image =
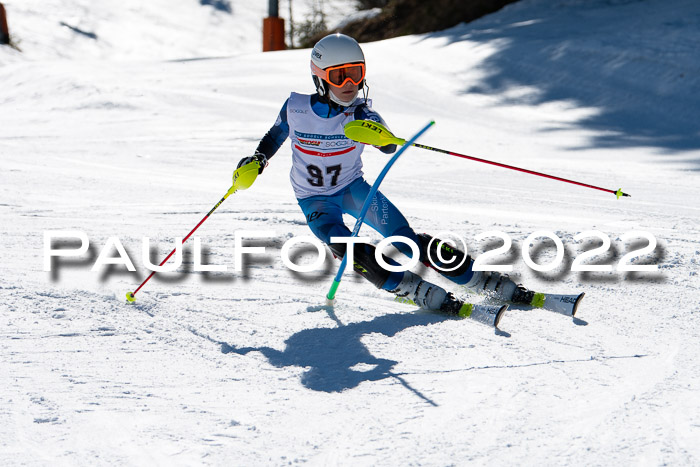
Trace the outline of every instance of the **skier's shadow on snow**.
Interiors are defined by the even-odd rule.
[[[306,329],[295,334],[285,341],[286,347],[282,351],[268,347],[244,347],[238,348],[225,343],[221,343],[223,353],[233,353],[245,355],[251,352],[260,352],[266,357],[271,365],[278,367],[296,366],[309,368],[302,376],[301,381],[304,386],[315,391],[338,392],[356,387],[361,383],[367,381],[377,381],[389,378],[394,378],[411,391],[431,405],[437,406],[437,404],[411,386],[398,374],[391,372],[397,361],[373,356],[361,341],[363,336],[375,333],[391,337],[402,331],[412,327],[436,324],[454,318],[428,313],[399,313],[380,316],[371,320],[343,325],[330,308],[318,307],[318,310],[325,309],[331,318],[339,324],[338,327]]]

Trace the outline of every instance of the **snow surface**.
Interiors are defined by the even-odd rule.
[[[310,234],[289,185],[290,152],[287,144],[251,189],[232,195],[198,230],[208,263],[228,266],[226,273],[195,273],[190,248],[181,272],[156,275],[128,306],[123,297],[147,276],[141,255],[142,237],[151,237],[156,262],[226,193],[237,160],[253,151],[290,91],[312,92],[307,50],[258,54],[260,4],[233,1],[231,14],[192,2],[3,1],[24,53],[0,48],[0,217],[1,223],[0,464],[317,465],[700,465],[699,289],[700,233],[700,6],[696,1],[524,0],[473,23],[437,33],[365,44],[372,99],[395,133],[406,138],[432,118],[438,122],[420,142],[630,193],[633,197],[616,200],[613,195],[417,149],[407,150],[381,186],[418,231],[451,231],[463,236],[476,254],[489,246],[473,236],[498,229],[514,239],[510,255],[499,257],[516,265],[514,275],[531,288],[562,293],[584,290],[587,295],[575,320],[541,310],[510,310],[501,321],[501,333],[474,322],[418,312],[346,273],[334,311],[319,307],[338,264],[328,259],[324,271],[297,275],[282,265],[279,249],[288,238]],[[654,253],[637,259],[660,265],[656,273],[574,273],[569,268],[577,254],[598,244],[574,242],[575,234],[594,229],[610,237],[613,247],[597,261],[616,266],[622,255],[647,242],[622,242],[625,232],[648,231],[659,241]],[[536,273],[525,266],[519,249],[529,234],[539,230],[555,231],[567,249],[565,264],[550,273]],[[59,259],[52,272],[43,271],[45,231],[83,230],[92,246],[84,257]],[[239,230],[274,230],[275,237],[250,242],[269,252],[249,258],[244,272],[235,272],[234,235]],[[118,267],[89,270],[111,237],[118,237],[137,267],[137,274]],[[366,177],[372,182],[388,158],[371,147],[365,152]],[[541,263],[555,256],[552,246],[543,242],[531,250]],[[462,295],[466,293],[428,270],[424,276]],[[57,25],[61,22],[94,34],[96,39]],[[304,249],[299,261],[311,261],[316,254]]]

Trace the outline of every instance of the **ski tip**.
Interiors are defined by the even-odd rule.
[[[501,319],[503,315],[508,308],[508,305],[503,305],[496,314],[494,322],[494,328],[498,328]]]
[[[135,297],[133,292],[127,292],[126,294],[126,298],[129,303],[133,303],[135,301]]]
[[[577,310],[581,302],[585,295],[585,291],[584,293],[582,293],[577,297],[573,307],[571,316],[574,317],[575,317]]]

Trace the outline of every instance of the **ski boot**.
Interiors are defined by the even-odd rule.
[[[395,289],[389,292],[396,294],[398,301],[414,304],[424,309],[464,318],[470,318],[496,328],[503,314],[509,306],[498,306],[478,305],[465,302],[456,298],[453,294],[446,291],[441,287],[424,280],[419,276],[407,270],[402,280]]]
[[[540,308],[544,307],[545,294],[532,291],[519,284],[515,284],[508,276],[495,272],[474,271],[472,279],[464,286],[477,293],[482,293],[501,300],[510,302],[514,304],[525,305]]]

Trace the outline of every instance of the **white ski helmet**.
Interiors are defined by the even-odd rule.
[[[339,73],[344,84],[348,80],[357,85],[357,92],[364,86],[365,58],[361,48],[355,39],[340,33],[335,33],[325,37],[316,43],[311,52],[311,63],[312,77],[317,91],[320,96],[325,96],[334,102],[343,106],[348,106],[355,100],[357,93],[350,100],[342,101],[329,91],[329,77],[331,72],[327,69],[344,65],[357,65]],[[341,87],[339,82],[334,86]]]

